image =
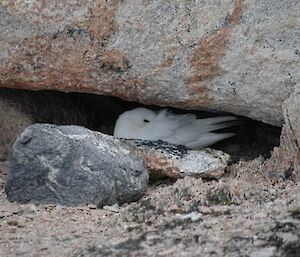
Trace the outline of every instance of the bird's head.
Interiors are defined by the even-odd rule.
[[[150,122],[154,120],[157,115],[154,111],[144,108],[138,108],[125,112],[119,116],[115,125],[114,131],[114,135],[115,137],[126,138],[136,138],[136,134]]]

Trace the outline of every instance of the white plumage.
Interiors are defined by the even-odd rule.
[[[183,145],[191,149],[197,149],[208,146],[226,138],[233,136],[233,133],[214,133],[213,131],[236,125],[236,118],[232,116],[224,116],[199,119],[193,114],[177,114],[173,113],[167,109],[163,109],[157,112],[144,108],[137,108],[132,110],[127,111],[120,115],[116,122],[114,130],[114,136],[120,138],[149,140],[153,141],[158,140],[162,140],[172,144]]]

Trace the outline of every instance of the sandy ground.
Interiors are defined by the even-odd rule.
[[[3,191],[3,187],[6,175],[6,163],[1,164],[0,188],[2,192],[0,198],[0,256],[117,256],[248,256],[252,257],[285,256],[300,257],[300,185],[290,180],[283,180],[273,184],[265,178],[261,166],[264,159],[258,158],[252,161],[240,162],[232,165],[228,168],[227,175],[219,181],[207,181],[189,177],[175,181],[162,181],[152,184],[144,197],[137,202],[124,205],[120,207],[116,206],[98,209],[94,206],[87,206],[72,208],[68,208],[61,206],[49,206],[21,205],[8,202]]]

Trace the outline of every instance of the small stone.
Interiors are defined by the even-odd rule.
[[[292,244],[300,241],[299,240],[299,239],[297,235],[291,233],[287,233],[279,232],[275,234],[277,235],[277,236],[283,239],[283,242],[288,244]]]
[[[252,252],[250,256],[251,257],[270,257],[275,256],[276,251],[276,247],[268,247]]]
[[[97,206],[93,204],[89,204],[87,207],[90,209],[97,209]]]
[[[181,220],[189,220],[189,219],[193,222],[199,221],[201,218],[202,217],[202,213],[196,212],[192,212],[187,214],[181,215],[179,216]]]
[[[163,141],[131,140],[126,139],[121,141],[138,149],[141,153],[141,157],[144,158],[150,177],[155,179],[163,177],[177,178],[189,176],[204,178],[211,178],[218,179],[223,175],[230,159],[229,155],[221,151],[208,148],[197,150],[190,150],[184,146],[177,145],[173,145]]]
[[[19,228],[24,227],[25,227],[25,224],[24,223],[17,220],[11,220],[7,221],[7,224],[11,226],[21,227]]]
[[[113,204],[115,205],[108,206],[104,206],[103,209],[113,212],[118,213],[119,211],[119,205],[117,204]]]

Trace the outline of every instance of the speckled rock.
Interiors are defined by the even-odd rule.
[[[296,181],[300,181],[300,118],[299,114],[300,110],[300,84],[298,84],[294,91],[284,105],[283,110],[285,119],[285,123],[283,127],[282,132],[280,146],[274,149],[272,157],[265,163],[264,169],[268,171],[270,178],[279,177],[286,179],[291,179]]]
[[[300,27],[299,16],[300,2],[296,0],[275,1],[271,0],[228,0],[220,1],[198,0],[171,1],[87,0],[63,2],[59,0],[49,1],[1,0],[0,8],[0,86],[4,87],[84,92],[111,95],[132,101],[163,106],[171,106],[188,109],[206,109],[229,112],[279,126],[283,124],[283,114],[281,106],[293,91],[296,83],[300,81],[299,64],[300,38],[299,31]]]
[[[163,177],[176,178],[181,178],[186,176],[190,176],[204,178],[212,178],[217,179],[224,175],[227,166],[230,160],[230,156],[224,152],[208,148],[206,148],[199,150],[192,150],[180,145],[173,145],[163,141],[152,141],[136,140],[120,139],[130,145],[137,148],[140,153],[140,155],[143,159],[148,170],[151,178],[155,179]]]
[[[48,203],[72,206],[87,204],[95,204],[100,207],[104,205],[120,204],[139,199],[147,188],[148,178],[148,172],[141,159],[134,152],[133,148],[109,136],[77,126],[55,126],[44,124],[35,124],[27,128],[20,136],[14,144],[12,159],[10,163],[10,170],[5,188],[8,200],[23,203]]]

